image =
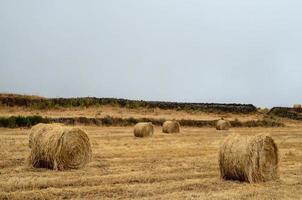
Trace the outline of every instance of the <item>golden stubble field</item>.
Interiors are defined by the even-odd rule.
[[[222,117],[229,120],[240,119],[238,120],[244,121],[262,119],[264,114],[259,113],[249,114],[245,114],[237,113],[239,114],[221,113],[223,114],[215,113],[207,113],[199,111],[189,111],[181,110],[177,111],[169,109],[162,109],[156,108],[152,109],[148,108],[136,108],[138,109],[122,108],[117,106],[103,105],[103,106],[83,108],[81,107],[64,108],[50,109],[35,109],[19,107],[14,107],[0,106],[0,116],[16,116],[20,115],[25,116],[40,115],[46,117],[88,117],[92,118],[97,117],[101,118],[110,115],[108,116],[123,118],[127,118],[131,117],[136,118],[146,118],[161,119],[163,118],[169,120],[174,119],[178,120],[182,119],[201,120],[216,120]]]
[[[28,143],[28,129],[0,129],[0,199],[302,199],[302,126],[296,123],[296,126],[281,128],[238,128],[227,131],[217,131],[212,128],[182,128],[181,133],[172,135],[162,133],[160,127],[156,127],[154,136],[150,138],[133,138],[133,127],[80,127],[87,131],[91,141],[93,152],[93,158],[87,167],[79,170],[61,171],[53,171],[45,169],[34,169],[26,166],[26,158],[29,152]],[[235,181],[225,181],[220,179],[218,165],[218,150],[220,144],[226,136],[233,132],[252,135],[259,133],[270,133],[279,147],[280,159],[280,181],[257,184],[242,183]]]

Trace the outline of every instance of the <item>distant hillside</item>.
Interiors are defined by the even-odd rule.
[[[87,97],[73,98],[46,98],[35,96],[22,95],[14,94],[0,94],[0,104],[6,106],[10,106],[29,107],[37,109],[49,109],[59,107],[85,107],[107,105],[117,106],[131,108],[158,108],[163,109],[186,110],[196,110],[206,112],[212,112],[235,113],[241,113],[245,114],[255,112],[258,110],[254,105],[250,104],[228,104],[206,103],[189,103],[173,102],[153,101],[131,100],[126,99],[106,98]]]
[[[20,98],[35,99],[45,99],[45,98],[40,96],[34,95],[25,95],[21,94],[7,93],[0,93],[0,98]]]
[[[292,119],[297,120],[302,120],[302,108],[297,108],[281,107],[274,107],[267,113],[270,115],[272,115],[280,117]]]

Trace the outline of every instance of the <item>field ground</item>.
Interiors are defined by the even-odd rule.
[[[169,135],[161,133],[160,127],[156,127],[155,134],[152,138],[133,138],[132,127],[93,127],[87,126],[81,127],[87,131],[91,140],[93,152],[93,160],[84,169],[59,172],[43,169],[33,169],[25,165],[27,156],[29,152],[28,143],[28,129],[0,129],[0,199],[116,199],[302,199],[302,126],[297,123],[296,125],[282,128],[239,128],[221,132],[208,128],[183,128],[180,134]],[[259,133],[270,133],[279,147],[280,159],[280,181],[257,184],[251,184],[234,181],[224,181],[220,179],[217,159],[219,146],[225,137],[232,132],[253,135]]]
[[[251,114],[247,114],[211,113],[207,113],[199,111],[168,110],[161,109],[157,108],[153,109],[141,108],[133,109],[116,106],[105,105],[105,106],[92,107],[84,108],[78,107],[68,108],[46,109],[34,109],[19,107],[14,107],[0,106],[0,116],[15,116],[20,115],[25,116],[38,115],[46,117],[92,117],[90,118],[99,117],[104,117],[108,115],[113,117],[126,118],[132,117],[135,118],[150,118],[159,119],[163,118],[169,120],[174,119],[178,120],[182,119],[199,120],[216,120],[222,117],[229,120],[235,120],[236,118],[242,121],[255,120],[263,118],[263,114],[259,113]]]

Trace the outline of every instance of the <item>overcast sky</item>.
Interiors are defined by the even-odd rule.
[[[33,94],[51,97],[91,96],[102,97],[114,97],[135,99],[198,102],[237,103],[251,103],[257,106],[289,106],[295,103],[302,103],[302,1],[298,0],[169,0],[97,0],[93,1],[59,0],[42,1],[38,0],[0,0],[0,92]]]

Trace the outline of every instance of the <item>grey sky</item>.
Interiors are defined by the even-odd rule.
[[[88,96],[129,98],[135,99],[201,102],[252,103],[258,106],[289,106],[295,103],[302,103],[302,1],[296,0],[227,0],[102,0],[96,1],[54,0],[44,1],[0,0],[0,92],[28,93],[52,97]]]

